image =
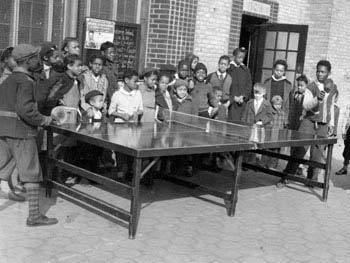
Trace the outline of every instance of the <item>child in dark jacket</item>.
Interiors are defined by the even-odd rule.
[[[264,97],[266,93],[266,87],[261,83],[256,83],[254,86],[254,99],[252,99],[248,102],[242,118],[242,121],[248,124],[267,125],[271,125],[273,120],[272,110],[271,105]]]
[[[256,83],[254,86],[254,99],[251,99],[247,104],[241,120],[247,124],[259,126],[261,127],[266,126],[271,126],[273,119],[271,104],[263,97],[266,93],[266,87],[261,83]],[[249,153],[247,152],[244,156],[244,162],[249,163],[258,164],[262,164],[255,154]],[[258,131],[257,129],[253,129],[253,131]]]
[[[308,84],[308,80],[306,76],[305,75],[301,75],[296,79],[297,81],[297,87],[292,90],[289,96],[289,105],[288,124],[288,128],[292,130],[298,130],[300,125],[303,114],[303,105],[304,95],[306,88]]]
[[[188,93],[188,82],[184,80],[177,80],[174,85],[174,95],[172,95],[172,103],[174,106],[174,110],[183,113],[194,115],[198,115],[198,106],[197,104]]]
[[[208,83],[205,82],[207,75],[207,69],[205,65],[201,63],[198,63],[195,68],[194,73],[195,71],[195,84],[194,88],[191,92],[191,95],[193,99],[197,101],[198,105],[199,116],[203,117],[210,118],[209,111],[208,111],[210,106],[214,108],[213,109],[212,115],[216,114],[218,107],[218,103],[215,99],[213,92],[212,85]]]

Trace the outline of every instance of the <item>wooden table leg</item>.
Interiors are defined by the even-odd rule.
[[[135,239],[136,231],[137,231],[138,221],[140,213],[140,204],[139,193],[140,179],[141,171],[142,159],[140,158],[136,158],[135,161],[134,169],[134,173],[132,181],[132,185],[133,191],[131,202],[130,213],[131,215],[129,223],[129,239]]]
[[[46,168],[46,172],[47,178],[45,178],[46,194],[47,197],[51,197],[52,192],[52,188],[53,186],[51,181],[53,178],[53,162],[51,158],[53,157],[53,134],[51,129],[49,128],[47,131],[47,145],[46,162],[47,160]]]
[[[327,201],[328,194],[329,188],[329,183],[331,170],[332,156],[333,148],[333,144],[331,144],[327,146],[327,152],[326,163],[324,179],[324,186],[322,199],[323,201]]]
[[[242,163],[242,152],[236,151],[234,154],[234,164],[235,168],[233,174],[233,180],[232,184],[231,193],[229,200],[229,204],[228,213],[229,216],[234,216],[235,214],[236,205],[238,198],[238,184],[241,173]]]

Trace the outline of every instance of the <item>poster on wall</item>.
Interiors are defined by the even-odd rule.
[[[85,43],[84,47],[87,49],[95,49],[99,50],[102,43],[106,42],[107,41],[114,42],[115,24],[115,22],[113,21],[104,20],[91,18],[86,18],[86,26]]]

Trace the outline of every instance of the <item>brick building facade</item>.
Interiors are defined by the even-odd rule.
[[[86,16],[132,23],[141,24],[141,37],[139,70],[147,66],[155,67],[169,63],[174,65],[188,53],[195,53],[207,66],[209,71],[215,71],[219,57],[224,54],[232,55],[233,48],[242,45],[249,49],[247,33],[252,25],[268,23],[307,25],[308,29],[303,72],[313,79],[315,75],[315,65],[319,59],[329,59],[333,66],[332,77],[337,84],[341,95],[339,101],[340,108],[345,108],[350,97],[350,61],[346,58],[350,57],[350,49],[348,44],[350,40],[350,16],[350,2],[346,0],[230,0],[213,1],[209,0],[53,0],[0,0],[0,50],[10,45],[26,42],[37,44],[45,40],[51,40],[57,42],[67,36],[76,36],[82,39],[83,31],[83,23]]]

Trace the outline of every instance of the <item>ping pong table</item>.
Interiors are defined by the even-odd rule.
[[[51,196],[51,188],[56,187],[59,193],[72,198],[84,207],[92,207],[99,211],[128,222],[129,230],[129,238],[135,238],[140,212],[140,201],[139,194],[140,180],[161,157],[170,156],[189,155],[211,153],[221,153],[234,158],[227,158],[233,170],[232,182],[229,193],[191,182],[190,185],[225,200],[228,216],[234,216],[238,195],[238,184],[242,169],[243,154],[248,151],[285,160],[291,160],[317,168],[325,170],[324,182],[318,182],[301,177],[261,167],[257,167],[248,163],[243,166],[295,181],[319,187],[323,189],[322,201],[327,201],[333,146],[336,142],[336,138],[327,138],[285,129],[277,130],[261,126],[252,126],[223,122],[165,110],[163,115],[164,120],[160,121],[132,123],[70,123],[59,125],[54,124],[47,127],[48,139],[47,194]],[[134,158],[133,175],[131,184],[120,182],[90,171],[56,158],[54,154],[53,133],[59,134],[90,144],[109,149],[130,156]],[[112,191],[117,195],[122,192],[130,197],[130,207],[128,211],[91,195],[68,186],[53,177],[54,166],[96,182]],[[326,156],[323,164],[303,159],[295,159],[290,156],[267,150],[273,148],[306,146],[321,145],[325,147]],[[147,159],[150,163],[142,170],[142,159]]]

